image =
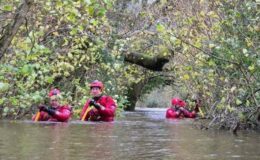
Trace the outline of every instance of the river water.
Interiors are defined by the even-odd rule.
[[[124,112],[122,117],[117,118],[115,122],[108,123],[96,122],[83,122],[74,120],[68,123],[57,123],[22,121],[0,121],[0,160],[84,160],[147,160],[171,160],[175,159],[180,160],[201,160],[203,159],[208,160],[237,159],[241,160],[260,159],[260,133],[253,131],[247,131],[239,132],[237,136],[227,131],[202,130],[195,128],[192,119],[172,120],[167,120],[164,118],[165,114],[165,109],[139,109],[135,112]]]

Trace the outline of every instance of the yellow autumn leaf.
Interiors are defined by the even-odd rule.
[[[183,80],[189,80],[190,78],[191,77],[187,74],[186,73],[183,77]]]
[[[251,71],[252,71],[256,68],[254,67],[256,66],[252,65],[247,68]]]
[[[73,56],[69,51],[68,56],[68,57],[72,59],[73,57]]]
[[[60,35],[59,34],[58,32],[53,32],[52,34],[56,36]]]

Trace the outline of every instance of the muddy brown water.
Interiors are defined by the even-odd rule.
[[[137,112],[124,112],[122,117],[117,118],[115,122],[108,123],[96,122],[82,122],[77,120],[73,120],[68,123],[61,123],[39,122],[35,123],[31,121],[0,121],[0,160],[82,160],[125,160],[170,160],[174,159],[179,160],[199,160],[203,159],[208,160],[237,159],[241,160],[244,159],[249,160],[251,159],[260,160],[260,136],[259,132],[253,131],[247,131],[239,132],[237,137],[228,131],[200,130],[193,126],[193,119],[171,120],[164,119],[165,113],[165,109],[137,109]]]

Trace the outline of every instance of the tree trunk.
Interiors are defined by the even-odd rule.
[[[141,92],[143,88],[144,83],[142,82],[138,82],[140,83],[135,84],[137,83],[133,83],[132,85],[128,90],[128,94],[126,95],[130,98],[129,99],[130,104],[127,106],[126,106],[125,110],[128,111],[134,111],[135,109],[136,102],[139,100],[141,93]]]
[[[0,59],[2,58],[10,45],[13,38],[17,32],[19,28],[24,22],[26,16],[29,10],[32,5],[33,0],[24,0],[23,2],[18,8],[15,14],[15,16],[13,22],[7,25],[2,37],[0,37]]]

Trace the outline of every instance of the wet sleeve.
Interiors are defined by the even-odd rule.
[[[191,112],[186,109],[183,111],[184,116],[188,118],[195,118],[196,114],[193,110],[193,112]]]
[[[106,99],[105,104],[102,105],[106,108],[103,110],[99,110],[100,115],[103,116],[109,116],[113,117],[115,116],[116,108],[117,107],[115,101],[111,98],[113,97],[106,97]]]
[[[169,109],[167,109],[166,114],[166,118],[174,118],[174,115],[173,110]]]
[[[172,111],[169,109],[167,109],[166,114],[166,118],[171,118],[172,116]]]
[[[179,118],[180,114],[174,110],[170,108],[168,110],[167,108],[166,114],[166,118]]]
[[[71,115],[71,110],[68,108],[63,108],[63,109],[56,111],[55,112],[54,116],[53,117],[57,119],[59,121],[64,122],[68,121]]]

